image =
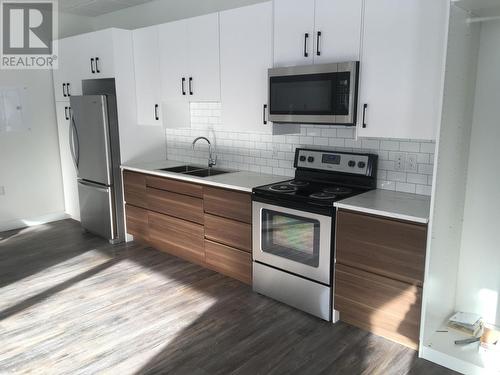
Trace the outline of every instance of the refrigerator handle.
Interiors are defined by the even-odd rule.
[[[104,186],[99,184],[93,183],[89,181],[83,180],[78,180],[78,183],[82,185],[88,186],[100,191],[107,193],[110,191],[110,187],[108,186]]]
[[[70,145],[70,149],[74,164],[76,169],[78,170],[79,160],[79,145],[78,134],[73,114],[71,112],[70,130],[69,139]],[[76,146],[76,151],[75,148],[75,144]]]

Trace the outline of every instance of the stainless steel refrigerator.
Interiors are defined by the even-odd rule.
[[[82,228],[107,239],[112,243],[122,242],[124,238],[123,207],[121,202],[122,192],[120,165],[120,156],[116,97],[114,89],[114,79],[82,81],[83,96],[70,96],[71,117],[69,137],[70,148],[77,173],[78,190]]]

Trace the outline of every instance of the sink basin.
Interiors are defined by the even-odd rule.
[[[206,169],[206,167],[193,165],[181,165],[183,166],[178,166],[174,167],[166,168],[159,169],[159,170],[171,172],[182,173],[190,172],[191,171],[202,170]]]
[[[188,172],[184,172],[183,174],[200,177],[206,177],[218,175],[232,172],[230,171],[222,170],[220,169],[208,168],[206,169],[196,170]]]

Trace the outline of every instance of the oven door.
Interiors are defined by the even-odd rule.
[[[253,209],[253,260],[324,284],[330,286],[332,218],[328,216],[292,209],[254,201],[252,205]]]
[[[358,62],[347,62],[349,63],[330,64],[270,69],[268,74],[269,78],[269,120],[275,122],[281,122],[354,125],[356,121],[357,86]]]

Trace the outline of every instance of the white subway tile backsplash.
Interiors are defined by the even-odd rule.
[[[432,181],[434,150],[434,143],[427,141],[369,138],[355,139],[355,128],[302,125],[300,134],[275,136],[256,132],[235,132],[219,127],[221,107],[219,103],[191,103],[191,129],[166,129],[167,155],[169,159],[195,163],[205,164],[208,157],[208,145],[197,144],[195,151],[190,145],[194,137],[202,135],[208,137],[215,145],[218,158],[218,165],[222,167],[288,176],[294,176],[293,162],[296,147],[322,148],[352,152],[372,152],[378,154],[378,188],[430,195],[432,190]],[[417,174],[394,170],[395,153],[408,153],[417,154]]]

